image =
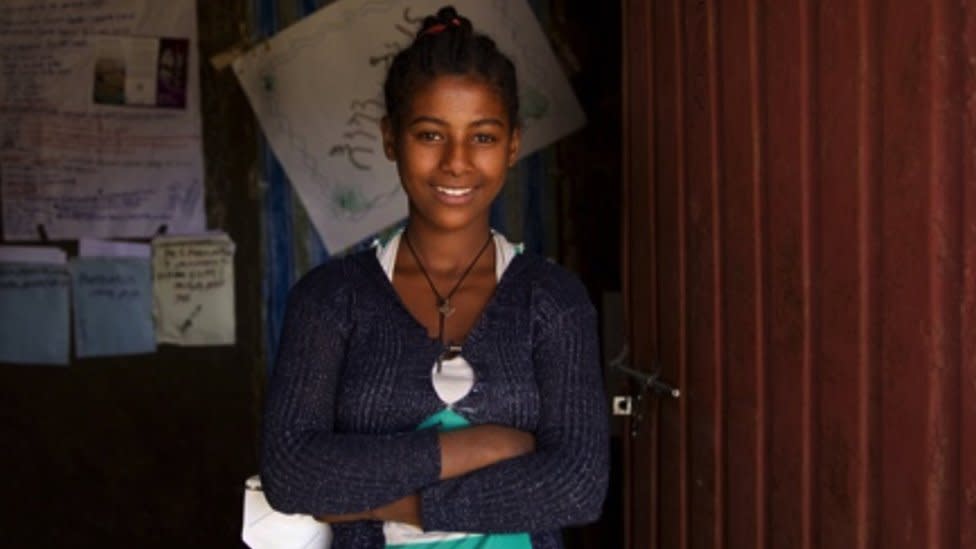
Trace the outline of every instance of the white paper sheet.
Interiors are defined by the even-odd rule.
[[[56,265],[65,265],[67,261],[66,254],[62,249],[56,247],[46,246],[0,246],[0,262],[19,263],[36,263]]]
[[[141,243],[113,241],[88,238],[83,238],[79,240],[78,257],[123,257],[149,259],[151,256],[151,245]]]
[[[66,366],[69,361],[69,277],[66,265],[42,261],[16,262],[0,261],[0,362],[26,364]]]
[[[126,257],[79,257],[71,260],[72,291],[75,343],[75,352],[79,358],[141,354],[154,352],[156,348],[155,335],[152,318],[152,289],[150,261],[142,258]]]
[[[234,268],[233,258],[235,246],[228,236],[207,234],[198,236],[172,236],[158,237],[152,241],[153,291],[153,309],[157,342],[181,345],[229,345],[235,342]]]
[[[274,152],[280,160],[329,252],[335,253],[404,218],[407,204],[399,185],[394,164],[383,156],[378,123],[384,112],[382,85],[391,56],[411,42],[420,16],[433,13],[444,4],[443,0],[339,0],[277,34],[264,46],[256,47],[236,60],[233,66]],[[451,3],[474,24],[476,30],[493,36],[502,51],[512,57],[518,71],[524,128],[521,155],[529,154],[581,127],[585,117],[538,23],[525,0],[457,0]]]
[[[3,234],[9,240],[38,240],[40,224],[50,238],[107,237],[150,237],[164,224],[170,233],[198,232],[204,230],[203,181],[195,0],[113,0],[58,2],[30,0],[3,0],[0,5],[0,191],[3,199]]]

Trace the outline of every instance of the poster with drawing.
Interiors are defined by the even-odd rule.
[[[335,253],[404,218],[407,204],[398,183],[395,167],[383,154],[378,122],[384,114],[382,85],[388,65],[396,52],[410,44],[423,15],[433,13],[444,4],[443,0],[338,0],[249,51],[234,62],[234,69],[271,146],[293,184],[328,250]],[[581,109],[535,17],[525,0],[455,0],[452,4],[474,23],[476,30],[491,35],[517,66],[520,88],[521,117],[524,124],[521,155],[529,154],[580,128],[586,122]]]
[[[113,0],[4,0],[0,5],[0,188],[3,201],[3,236],[10,240],[36,240],[45,235],[58,239],[89,237],[151,237],[164,224],[168,233],[197,233],[205,228],[195,0]]]

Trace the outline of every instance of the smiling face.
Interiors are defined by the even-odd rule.
[[[497,91],[479,77],[465,75],[445,75],[434,78],[414,92],[396,127],[386,118],[383,122],[384,149],[388,158],[396,161],[401,183],[409,199],[411,223],[423,223],[431,228],[447,231],[488,226],[490,205],[503,186],[507,170],[516,160],[520,136],[518,128],[513,128],[504,105]]]

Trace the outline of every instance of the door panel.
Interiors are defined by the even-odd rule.
[[[782,547],[976,548],[976,181],[976,85],[970,59],[976,58],[976,14],[961,1],[867,0],[624,0],[624,256],[632,366],[650,373],[653,363],[682,390],[681,400],[647,400],[643,428],[626,445],[628,548]]]

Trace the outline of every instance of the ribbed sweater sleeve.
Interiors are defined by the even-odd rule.
[[[422,487],[437,481],[440,470],[440,455],[437,434],[431,430],[382,435],[343,434],[334,431],[337,384],[353,322],[350,311],[354,294],[349,281],[357,274],[344,272],[336,262],[309,274],[290,292],[276,361],[269,386],[264,417],[261,474],[264,492],[272,507],[281,512],[319,515],[359,512],[376,507],[417,491]]]
[[[599,363],[595,310],[584,297],[582,303],[540,322],[540,334],[534,345],[533,361],[541,405],[540,421],[536,432],[536,452],[499,463],[456,479],[439,483],[420,490],[424,530],[489,532],[544,531],[597,520],[607,489],[609,461],[609,429],[601,369]]]

